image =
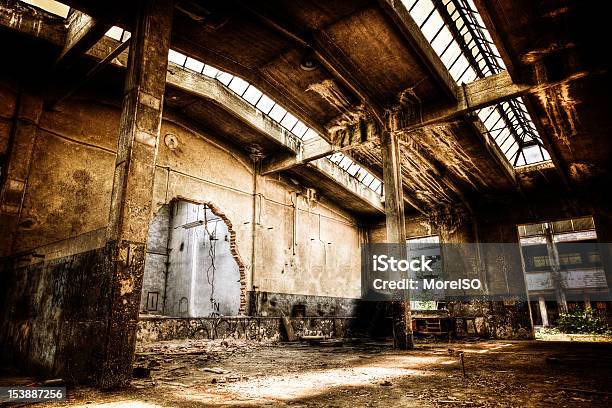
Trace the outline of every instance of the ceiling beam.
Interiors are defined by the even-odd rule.
[[[107,21],[93,18],[86,14],[76,10],[72,10],[67,19],[67,28],[65,42],[62,50],[55,63],[56,67],[67,65],[85,54],[94,44],[98,42],[113,25],[113,24]]]
[[[34,7],[20,1],[10,2],[4,1],[0,3],[0,26],[20,33],[25,35],[47,41],[56,44],[63,44],[66,37],[66,29],[62,18],[37,12]]]
[[[305,164],[311,161],[327,156],[336,152],[333,146],[324,139],[316,138],[303,142],[296,154],[284,152],[267,157],[262,161],[259,172],[261,176],[281,171],[285,171],[299,165]]]
[[[320,158],[307,163],[308,168],[312,169],[332,180],[344,188],[348,192],[357,198],[368,204],[382,214],[384,211],[384,206],[380,196],[376,192],[365,185],[338,166],[324,158]]]
[[[422,107],[420,113],[414,109],[400,109],[391,114],[391,128],[395,131],[406,132],[415,130],[419,128],[446,122],[483,108],[489,106],[524,95],[531,90],[532,86],[524,84],[515,84],[507,71],[486,77],[461,86],[456,86],[457,102],[437,107]]]
[[[319,30],[303,33],[283,22],[279,17],[270,15],[255,9],[248,3],[241,0],[236,0],[237,5],[261,22],[301,47],[311,50],[320,62],[341,84],[352,92],[368,109],[379,126],[385,126],[384,110],[370,90],[355,77],[352,72],[356,67],[345,56],[324,30]]]
[[[380,6],[392,20],[405,39],[411,46],[416,53],[449,98],[453,101],[457,100],[456,88],[456,84],[448,71],[428,41],[424,36],[420,28],[416,23],[402,2],[398,0],[377,0]]]
[[[196,97],[213,102],[246,125],[280,146],[291,151],[294,157],[298,151],[299,139],[273,120],[260,113],[257,109],[216,80],[193,72],[170,62],[168,66],[167,79],[167,85]]]
[[[109,65],[127,49],[131,42],[131,38],[120,44],[101,60],[81,78],[76,80],[68,90],[56,97],[48,98],[45,104],[47,110],[55,110],[57,106],[70,97],[90,81],[102,70]]]
[[[373,121],[368,121],[362,120],[355,124],[350,125],[333,133],[333,144],[321,139],[312,139],[303,143],[303,152],[298,152],[298,154],[292,156],[285,154],[281,154],[267,158],[262,164],[261,170],[262,174],[268,174],[274,172],[282,171],[337,152],[342,152],[371,141],[378,139],[380,133],[379,128]]]

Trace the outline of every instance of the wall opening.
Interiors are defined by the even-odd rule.
[[[575,308],[592,308],[594,303],[603,308],[602,313],[606,314],[609,289],[605,271],[600,254],[601,250],[592,216],[549,222],[519,225],[518,230],[523,267],[528,294],[531,302],[532,316],[535,326],[553,326],[560,313],[566,313]]]
[[[175,200],[160,209],[151,222],[149,231],[141,305],[141,312],[172,317],[203,317],[236,316],[244,313],[246,291],[245,274],[245,267],[236,250],[236,235],[228,218],[218,209],[209,203],[194,203],[181,200]],[[152,292],[159,294],[155,309],[151,297]]]

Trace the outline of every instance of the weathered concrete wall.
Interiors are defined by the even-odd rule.
[[[108,316],[104,307],[111,295],[105,291],[103,258],[115,256],[105,249],[120,112],[118,107],[85,99],[70,99],[53,112],[42,110],[42,96],[29,94],[16,120],[19,92],[5,85],[0,96],[2,144],[6,142],[7,126],[21,126],[18,160],[21,180],[14,200],[19,206],[16,212],[1,211],[0,222],[3,230],[1,254],[13,256],[3,267],[2,287],[5,292],[2,317],[2,349],[4,357],[22,358],[25,364],[52,373],[68,370],[74,380],[85,380],[95,367],[96,345],[103,338]],[[316,207],[309,207],[304,200],[292,193],[301,188],[288,179],[276,177],[254,177],[255,167],[249,157],[215,140],[214,136],[199,133],[177,124],[170,113],[162,127],[154,184],[153,213],[163,212],[164,205],[176,199],[211,205],[226,217],[225,222],[232,231],[232,256],[240,261],[240,312],[247,313],[247,291],[254,282],[260,291],[308,296],[355,298],[360,294],[359,233],[356,219],[323,198]],[[157,252],[164,238],[162,233],[151,241],[149,252]],[[156,265],[150,259],[145,266],[148,270],[160,268],[163,252]],[[29,302],[28,313],[13,313],[23,302]],[[160,287],[159,278],[145,278],[146,285]],[[299,206],[295,225],[292,200]],[[83,311],[74,311],[81,302],[85,305]],[[89,307],[89,301],[99,305]],[[337,308],[327,308],[334,314]]]
[[[14,245],[16,252],[25,251],[51,243],[77,236],[97,229],[106,227],[108,220],[119,118],[119,110],[112,107],[86,101],[70,101],[58,112],[43,111],[41,115],[33,151],[32,164],[29,172],[19,227]]]
[[[356,219],[341,211],[324,200],[311,207],[301,195],[287,194],[288,189],[296,189],[286,181],[272,178],[260,178],[258,182],[257,203],[255,218],[256,258],[254,287],[261,292],[274,292],[350,298],[360,298],[360,238]]]
[[[9,144],[10,158],[5,175],[7,182],[3,187],[0,221],[2,228],[0,254],[13,256],[3,259],[1,281],[2,293],[2,357],[12,359],[27,368],[34,368],[44,373],[62,374],[69,380],[83,380],[96,373],[98,359],[104,348],[103,340],[108,321],[110,287],[107,265],[115,255],[105,244],[104,231],[108,217],[114,155],[110,147],[117,130],[112,121],[119,118],[103,105],[73,103],[68,108],[71,112],[47,112],[42,109],[42,96],[22,91],[9,95],[15,100],[2,107],[6,116],[14,104],[16,114]],[[7,97],[4,92],[0,99],[6,102]]]
[[[333,297],[358,298],[360,294],[359,228],[355,218],[324,198],[312,209],[303,197],[294,195],[302,189],[289,179],[277,175],[262,177],[254,175],[255,169],[249,158],[212,139],[206,144],[197,133],[173,122],[163,122],[162,137],[172,138],[172,144],[160,143],[155,186],[155,202],[158,207],[175,199],[182,199],[196,203],[212,205],[227,217],[236,236],[236,254],[245,266],[241,272],[244,288],[250,290],[255,286],[257,291]],[[241,310],[245,313],[249,311],[246,295],[241,301]],[[294,202],[298,208],[296,217],[294,213]]]

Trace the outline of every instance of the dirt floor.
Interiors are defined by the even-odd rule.
[[[151,377],[134,379],[131,388],[113,392],[102,392],[87,388],[69,389],[69,399],[66,403],[43,406],[164,407],[240,406],[343,407],[552,407],[579,407],[612,406],[612,392],[609,381],[612,376],[612,344],[604,343],[521,341],[489,341],[465,343],[441,343],[419,344],[417,349],[407,352],[394,350],[384,343],[359,343],[328,347],[299,344],[267,344],[228,340],[222,341],[191,340],[178,342],[162,342],[139,346],[135,374]],[[462,352],[465,365],[465,378],[459,361]]]

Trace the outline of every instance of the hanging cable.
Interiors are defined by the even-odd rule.
[[[216,243],[217,225],[218,219],[212,220],[210,221],[214,222],[214,231],[212,232],[210,231],[208,223],[209,223],[208,216],[208,206],[204,205],[204,228],[207,234],[209,241],[209,249],[208,253],[210,260],[210,264],[206,271],[206,275],[207,281],[211,288],[210,301],[213,309],[213,313],[216,313],[217,303],[214,298],[215,290],[215,279],[216,267],[215,263],[216,255]]]

